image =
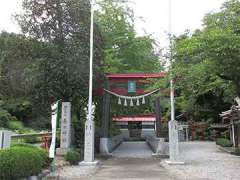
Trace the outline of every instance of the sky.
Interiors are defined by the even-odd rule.
[[[132,2],[130,5],[133,7],[136,17],[138,17],[136,21],[136,29],[139,35],[150,34],[160,42],[160,46],[165,47],[168,45],[167,35],[169,28],[169,0],[131,0]],[[222,3],[226,0],[172,0],[172,33],[178,35],[182,33],[187,29],[193,31],[196,29],[201,28],[203,18],[206,13],[218,11]],[[17,12],[21,11],[21,0],[0,0],[0,31],[3,30],[10,32],[20,32],[20,29],[14,21],[12,15]]]
[[[149,34],[152,34],[155,38],[159,40],[159,41],[162,46],[166,46],[168,41],[168,37],[167,35],[169,31],[169,0],[132,0],[132,6],[137,17],[141,17],[145,21],[137,20],[136,24],[136,28],[139,34],[143,35],[145,31]],[[182,34],[185,30],[189,29],[191,32],[202,27],[202,20],[205,14],[211,12],[215,12],[219,11],[221,6],[226,0],[172,0],[171,14],[172,18],[171,22],[172,30],[171,30],[173,34],[178,35]]]

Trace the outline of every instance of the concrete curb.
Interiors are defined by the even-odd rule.
[[[235,152],[230,150],[229,150],[225,148],[218,145],[217,144],[217,148],[222,151],[227,153],[232,154]]]
[[[169,164],[164,161],[166,160],[164,160],[160,162],[160,166],[164,168],[168,171],[171,172],[169,173],[177,177],[180,177],[180,179],[187,178],[185,173],[184,173],[181,171],[175,168],[173,170],[173,167],[179,166],[183,166],[186,164],[182,165],[169,165]]]

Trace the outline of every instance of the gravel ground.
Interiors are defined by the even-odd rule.
[[[152,158],[150,149],[142,142],[138,143],[133,142],[129,143],[124,143],[113,153],[113,157],[108,159],[102,159],[100,165],[96,167],[72,166],[67,166],[59,169],[58,174],[61,180],[118,180],[118,179],[125,180],[176,180],[176,179],[183,180],[240,180],[240,157],[239,157],[223,152],[216,147],[215,143],[211,142],[194,142],[180,143],[181,159],[185,161],[185,165],[167,165],[163,159],[160,164],[160,159]]]
[[[83,180],[88,179],[98,170],[99,166],[67,166],[63,168],[58,170],[58,178],[56,179],[63,180]]]
[[[240,180],[240,158],[236,156],[223,152],[217,148],[214,142],[189,142],[187,143],[181,143],[180,145],[181,159],[185,161],[185,165],[167,165],[163,160],[160,164],[171,172],[178,175],[181,179],[186,180],[201,180],[199,179],[208,180]]]

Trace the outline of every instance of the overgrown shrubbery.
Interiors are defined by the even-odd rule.
[[[20,99],[16,100],[7,102],[4,103],[3,108],[7,110],[10,114],[14,116],[19,120],[23,122],[26,122],[31,117],[32,113],[32,106],[31,102],[28,101],[24,99]]]
[[[24,126],[22,122],[21,121],[13,120],[15,121],[10,121],[9,123],[9,127],[8,125],[9,129],[16,131],[14,130],[23,130],[24,128]]]
[[[221,146],[224,147],[231,147],[232,145],[231,141],[229,139],[223,138],[219,138],[216,140],[216,144]]]
[[[41,171],[43,168],[48,166],[50,162],[46,151],[42,149],[30,145],[24,144],[18,144],[20,145],[15,145],[9,149],[3,150],[0,151],[0,179],[2,180],[19,179],[28,177],[34,175],[38,175]]]
[[[72,165],[77,165],[79,163],[80,159],[80,153],[75,150],[72,150],[68,151],[66,155],[64,157],[66,161],[67,161]]]
[[[9,125],[10,119],[11,121],[11,116],[7,111],[0,108],[0,127],[7,128]]]

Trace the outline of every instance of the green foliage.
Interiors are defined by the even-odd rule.
[[[0,179],[6,180],[13,179],[19,179],[28,177],[34,175],[36,175],[41,172],[42,168],[46,167],[46,165],[48,157],[46,152],[40,149],[35,147],[31,147],[28,145],[19,145],[21,146],[10,147],[12,148],[0,151]]]
[[[15,131],[16,130],[23,130],[24,128],[24,126],[22,122],[20,121],[10,121],[9,124],[8,128]]]
[[[80,153],[74,150],[69,150],[71,151],[68,151],[66,155],[64,157],[66,161],[67,161],[72,165],[78,165],[78,164],[80,160]]]
[[[240,7],[240,2],[235,0],[230,0],[223,4],[220,12],[207,14],[204,19],[204,28],[201,30],[197,30],[193,33],[187,32],[180,36],[173,38],[173,51],[174,59],[172,71],[176,78],[176,87],[179,98],[177,98],[177,109],[183,112],[188,112],[192,119],[197,120],[205,120],[210,118],[214,118],[214,122],[218,122],[219,118],[218,114],[222,111],[230,107],[233,99],[240,93],[240,77],[238,72],[240,67],[239,63],[240,41],[239,34],[240,25],[239,27],[240,17],[239,13]]]
[[[43,168],[48,167],[50,165],[51,161],[51,159],[49,158],[47,150],[39,148],[30,144],[24,143],[18,143],[11,146],[11,147],[15,148],[16,147],[21,147],[34,149],[32,150],[37,152],[35,153],[38,153],[41,157],[44,163],[42,165]]]
[[[32,106],[31,102],[30,102],[25,99],[17,99],[10,101],[6,101],[3,107],[5,109],[12,115],[16,117],[19,120],[23,122],[27,122],[30,118],[32,114]]]
[[[73,107],[73,111],[76,112],[73,116],[72,119],[72,121],[74,132],[78,132],[74,134],[76,135],[75,136],[73,144],[75,145],[75,147],[81,150],[83,150],[84,146],[84,132],[85,128],[84,124],[86,119],[86,116],[83,107],[86,107],[82,105],[78,103],[77,102],[78,106],[77,107]],[[78,111],[75,109],[79,108]]]
[[[41,142],[41,138],[37,137],[26,137],[28,138],[24,138],[24,142],[26,143],[35,144]]]
[[[159,62],[159,55],[157,51],[154,47],[156,44],[155,40],[150,36],[137,37],[134,28],[134,14],[132,9],[128,5],[128,1],[120,1],[102,0],[98,2],[99,8],[96,15],[96,20],[99,26],[102,33],[103,38],[105,42],[104,51],[104,72],[111,73],[135,73],[140,72],[144,73],[149,72],[158,72],[162,69]]]
[[[0,92],[1,98],[6,99],[16,99],[20,97],[28,97],[31,93],[33,85],[33,81],[28,81],[26,72],[28,68],[32,65],[32,63],[39,59],[39,58],[43,52],[42,43],[38,42],[34,39],[28,38],[22,35],[15,34],[13,33],[1,32],[0,35]]]
[[[41,48],[39,50],[39,56],[37,56],[26,70],[27,80],[32,83],[31,99],[33,106],[33,115],[34,123],[30,123],[34,126],[39,127],[50,127],[49,119],[50,117],[50,104],[54,101],[61,99],[64,101],[72,102],[72,106],[79,106],[74,102],[84,101],[87,96],[89,69],[89,39],[90,5],[89,1],[81,0],[70,0],[66,1],[62,0],[57,1],[41,0],[23,0],[23,13],[16,16],[24,34],[28,35],[32,38],[37,40],[41,44]],[[95,24],[94,33],[94,76],[94,82],[96,79],[101,80],[101,75],[99,72],[102,62],[102,38],[98,26]],[[94,88],[98,88],[100,84],[95,82]]]
[[[112,137],[116,136],[120,134],[121,134],[121,132],[119,126],[117,126],[115,122],[111,122],[110,124],[109,131],[109,136]]]
[[[0,127],[8,128],[7,127],[9,126],[9,122],[10,122],[12,117],[11,114],[10,115],[7,111],[0,108]]]
[[[231,147],[232,145],[231,141],[229,139],[223,138],[219,138],[216,140],[216,144],[221,146],[224,147]]]

